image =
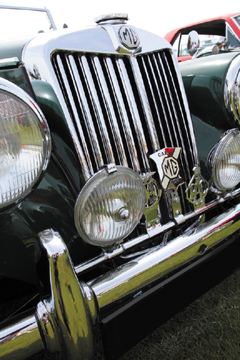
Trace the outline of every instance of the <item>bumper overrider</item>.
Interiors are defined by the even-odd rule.
[[[217,216],[197,227],[190,229],[170,242],[164,247],[159,246],[152,249],[147,253],[131,261],[88,283],[83,282],[77,278],[78,268],[73,265],[66,246],[59,233],[51,229],[45,230],[39,234],[39,242],[42,252],[48,261],[49,271],[50,297],[39,302],[36,308],[21,318],[12,318],[10,323],[0,330],[0,359],[24,359],[46,349],[52,352],[61,352],[67,359],[91,359],[94,355],[94,327],[100,322],[106,313],[111,313],[120,308],[119,299],[121,299],[121,304],[129,303],[147,288],[151,288],[151,284],[156,284],[165,276],[180,269],[185,265],[197,259],[209,249],[213,248],[222,241],[232,236],[237,236],[240,228],[240,206],[238,203],[226,212]]]

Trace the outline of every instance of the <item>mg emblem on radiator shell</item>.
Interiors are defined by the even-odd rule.
[[[176,190],[181,184],[185,183],[179,174],[180,168],[179,169],[178,159],[182,148],[177,147],[175,148],[168,148],[162,149],[149,156],[156,164],[159,176],[163,189],[175,188]]]
[[[130,49],[137,49],[140,43],[137,33],[130,27],[128,26],[121,26],[121,27],[118,32],[121,43],[127,48]]]

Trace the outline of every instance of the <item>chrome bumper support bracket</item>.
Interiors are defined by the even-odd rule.
[[[93,320],[97,317],[97,312],[91,290],[86,293],[87,285],[78,281],[72,262],[69,256],[67,248],[60,235],[56,232],[50,229],[39,233],[40,245],[47,255],[49,266],[49,272],[51,288],[51,296],[38,304],[36,313],[47,349],[52,353],[61,352],[65,358],[70,360],[77,359],[92,359],[94,352]]]

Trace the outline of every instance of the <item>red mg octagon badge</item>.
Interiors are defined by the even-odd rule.
[[[158,151],[151,155],[150,156],[151,159],[156,163],[159,176],[163,189],[174,188],[176,188],[184,182],[181,178],[179,174],[180,169],[179,166],[178,160],[181,150],[181,148],[176,147],[178,148],[166,148]]]

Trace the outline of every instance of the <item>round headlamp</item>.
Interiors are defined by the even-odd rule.
[[[239,130],[233,129],[226,133],[219,143],[213,148],[209,155],[208,162],[209,167],[212,173],[212,177],[215,185],[218,189],[223,191],[231,189],[235,187],[240,181],[240,135]]]
[[[240,123],[240,55],[237,55],[231,63],[228,70],[225,81],[225,94],[224,92],[225,105],[228,111],[232,116],[234,120]]]
[[[114,172],[108,172],[107,168],[101,170],[97,173],[86,183],[78,197],[75,207],[75,225],[81,237],[90,244],[103,247],[107,247],[120,242],[132,232],[141,219],[145,205],[146,199],[145,189],[141,179],[133,170],[122,166],[116,166]]]
[[[40,177],[48,162],[50,151],[50,138],[47,124],[42,113],[38,107],[26,93],[18,87],[2,78],[0,81],[0,209],[20,200],[29,193]]]

